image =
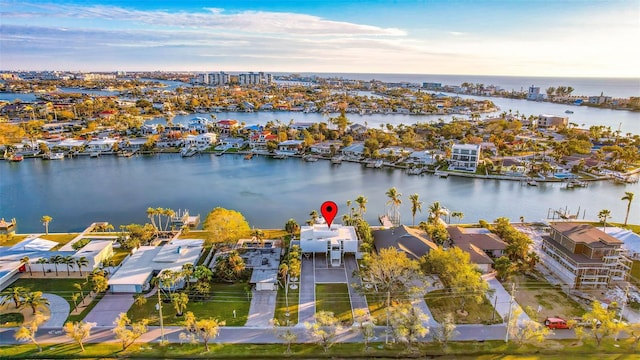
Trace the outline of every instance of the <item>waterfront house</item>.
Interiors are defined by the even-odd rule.
[[[226,119],[228,120],[221,120],[215,123],[214,126],[221,135],[229,135],[233,132],[232,131],[240,128],[240,123],[236,120],[230,119]]]
[[[251,239],[240,239],[234,248],[244,260],[246,268],[252,269],[251,276],[249,283],[253,285],[256,291],[273,291],[278,289],[278,273],[282,251],[282,242],[279,240],[263,240],[258,243],[255,238]]]
[[[162,246],[142,246],[132,251],[132,254],[125,260],[114,274],[109,278],[108,282],[111,293],[140,293],[148,289],[151,278],[165,270],[180,271],[183,265],[188,263],[196,264],[202,253],[203,245],[204,241],[197,239],[183,239],[179,240],[174,240],[167,244]],[[185,279],[178,279],[171,289],[177,289],[182,288],[185,284]]]
[[[622,241],[589,224],[569,222],[550,223],[550,235],[543,237],[540,254],[541,262],[559,278],[571,288],[580,289],[586,289],[607,288],[613,281],[625,281],[631,266],[631,260],[627,257]]]
[[[195,132],[199,134],[203,134],[208,132],[209,130],[209,126],[211,126],[211,121],[208,119],[201,117],[196,117],[194,118],[193,118],[189,121],[188,128],[190,132]]]
[[[449,169],[456,170],[460,170],[472,172],[475,172],[477,168],[479,162],[481,146],[476,144],[453,144],[452,147],[451,157],[449,159]]]
[[[344,254],[349,253],[355,255],[358,251],[358,240],[354,226],[345,226],[338,224],[332,224],[330,228],[325,224],[315,224],[311,226],[302,226],[300,234],[300,246],[302,253],[316,253],[325,254],[329,266],[341,266]]]
[[[216,146],[215,150],[226,150],[232,148],[239,149],[246,145],[246,141],[244,139],[240,138],[229,137],[225,137],[220,139],[218,146]]]
[[[424,165],[430,165],[436,162],[437,160],[431,150],[417,150],[410,153],[405,161],[409,164]]]
[[[290,130],[291,129],[298,130],[300,131],[303,130],[308,129],[314,125],[316,123],[310,122],[295,122],[289,125]]]
[[[275,134],[273,134],[268,130],[264,130],[259,133],[255,133],[250,136],[249,147],[250,145],[251,149],[263,151],[267,149],[267,143],[270,141],[277,141],[279,137]]]
[[[116,139],[108,138],[101,138],[95,139],[90,141],[86,143],[86,152],[108,152],[112,150],[114,144],[118,142]]]
[[[327,141],[320,143],[311,145],[310,150],[312,153],[317,154],[324,156],[331,156],[339,151],[342,146],[342,142],[335,140],[333,141]]]
[[[470,260],[475,264],[481,272],[486,273],[491,271],[493,263],[493,259],[498,258],[504,255],[507,247],[506,243],[496,235],[486,229],[470,228],[464,228],[456,226],[448,226],[447,229],[450,237],[451,245],[459,248],[466,252],[470,255]]]
[[[300,152],[304,147],[304,140],[285,140],[287,141],[280,142],[278,145],[278,151],[282,153],[286,153],[295,154],[300,153]]]
[[[204,134],[193,135],[189,135],[185,138],[184,143],[184,147],[193,147],[199,150],[204,150],[215,144],[217,138],[217,134],[213,133],[202,133]]]
[[[430,251],[437,248],[437,246],[424,231],[408,227],[402,224],[398,227],[394,227],[387,229],[377,230],[373,231],[374,245],[377,252],[384,248],[395,248],[399,251],[406,253],[409,258],[417,260]]]
[[[346,147],[342,148],[341,152],[343,156],[344,156],[350,159],[354,159],[358,160],[362,158],[364,151],[364,143],[362,142],[355,142],[350,145]]]

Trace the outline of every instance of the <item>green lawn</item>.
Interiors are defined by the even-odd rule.
[[[15,281],[11,286],[20,286],[28,288],[32,291],[41,291],[44,293],[51,293],[62,297],[69,302],[72,309],[73,307],[73,302],[71,299],[72,294],[80,291],[74,287],[75,283],[83,284],[85,279],[78,279],[56,278],[54,271],[45,278],[34,279],[22,278]],[[90,287],[88,283],[83,286],[85,296],[90,291]],[[63,270],[64,265],[58,270],[61,274],[66,271],[66,266]]]
[[[51,250],[61,247],[63,244],[66,244],[79,235],[79,233],[63,234],[55,234],[49,233],[51,234],[39,236],[41,237],[40,238],[56,242],[59,244]]]
[[[299,293],[299,289],[294,290],[290,289],[288,291],[288,297],[289,307],[286,306],[285,289],[280,287],[279,286],[277,297],[274,318],[276,320],[282,325],[286,325],[287,321],[287,316],[285,315],[288,310],[289,314],[288,320],[290,325],[295,325],[298,321],[298,313]]]
[[[193,312],[196,318],[215,318],[226,321],[226,326],[243,326],[247,321],[250,304],[250,301],[245,290],[247,283],[228,284],[212,283],[211,288],[211,295],[209,299],[205,301],[190,301],[185,312],[189,311]],[[147,303],[141,306],[134,304],[129,310],[127,314],[133,321],[145,318],[150,319],[150,325],[159,325],[159,314],[155,307],[157,303],[157,296],[153,296],[148,299]],[[164,325],[182,325],[183,317],[177,317],[172,303],[163,303],[163,321]],[[236,310],[236,318],[233,317],[233,310]]]
[[[632,263],[630,274],[630,280],[636,284],[638,286],[640,286],[640,260],[634,260]]]
[[[379,293],[367,293],[366,295],[369,311],[374,323],[380,325],[386,323],[386,295]]]
[[[114,266],[118,265],[130,254],[130,250],[128,250],[120,248],[114,248],[113,251],[114,252],[113,256]]]
[[[16,312],[11,312],[13,313],[0,314],[0,327],[12,327],[19,326],[23,323],[24,319],[24,315],[22,313]]]
[[[0,246],[11,246],[15,245],[26,238],[28,236],[26,235],[9,235],[3,234],[1,235],[0,236]]]
[[[316,311],[328,311],[333,312],[336,317],[344,324],[351,324],[353,320],[351,304],[347,284],[316,284]]]
[[[502,322],[501,316],[494,310],[493,306],[488,299],[483,298],[483,302],[479,304],[471,300],[467,300],[463,309],[469,314],[461,314],[456,311],[461,309],[461,300],[458,296],[453,296],[445,290],[436,290],[425,295],[425,300],[435,320],[441,323],[448,313],[454,314],[454,320],[456,324],[489,324]]]
[[[535,360],[596,359],[626,360],[637,359],[638,355],[630,351],[630,339],[625,339],[615,343],[611,340],[605,340],[600,348],[590,342],[576,344],[575,340],[546,341],[542,344],[517,347],[513,344],[506,344],[502,341],[485,341],[451,342],[445,352],[439,345],[432,342],[418,344],[414,350],[408,351],[404,344],[391,344],[375,343],[364,353],[362,343],[337,343],[325,353],[317,344],[292,344],[292,353],[284,356],[285,346],[281,344],[210,344],[211,352],[206,352],[202,344],[170,344],[163,346],[156,343],[144,344],[135,344],[123,351],[118,343],[85,344],[86,352],[81,352],[79,346],[73,343],[55,344],[42,344],[43,352],[39,353],[34,344],[22,344],[7,346],[0,346],[0,357],[15,359],[42,359],[61,358],[65,359],[92,358],[145,358],[149,359],[170,358],[197,358],[254,359],[258,358],[271,359],[328,359],[345,358],[360,359],[369,358],[384,359],[412,358],[419,359],[437,357],[445,360],[460,359],[494,359],[513,360],[518,359]]]

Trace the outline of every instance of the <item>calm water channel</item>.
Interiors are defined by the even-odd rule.
[[[182,159],[177,153],[127,158],[104,156],[100,158],[83,157],[58,161],[43,161],[39,159],[27,159],[20,163],[0,162],[0,217],[18,219],[18,232],[35,232],[44,230],[38,219],[44,215],[52,215],[51,232],[78,231],[95,221],[107,221],[115,225],[147,222],[145,211],[148,207],[166,207],[174,209],[189,209],[191,213],[205,215],[216,206],[239,210],[244,214],[252,227],[281,228],[290,217],[302,223],[309,218],[308,214],[326,200],[334,200],[340,207],[339,218],[347,211],[346,201],[362,195],[368,198],[366,218],[371,224],[377,224],[377,217],[386,211],[386,191],[394,185],[402,194],[401,219],[404,224],[412,224],[409,195],[417,192],[424,203],[422,213],[417,215],[416,222],[426,219],[428,204],[438,201],[451,210],[464,212],[463,222],[476,222],[480,219],[492,220],[503,215],[517,222],[522,215],[527,220],[546,219],[549,209],[567,208],[573,213],[586,210],[586,218],[594,219],[601,209],[610,209],[614,221],[623,221],[627,202],[620,200],[626,190],[640,195],[640,184],[622,185],[605,182],[594,182],[587,188],[567,190],[559,184],[540,184],[536,187],[524,186],[517,182],[450,177],[446,179],[430,176],[410,176],[401,170],[364,168],[361,164],[347,163],[333,165],[326,161],[310,163],[297,159],[276,160],[259,156],[249,161],[238,155],[202,155]],[[640,219],[640,201],[634,201],[630,220],[637,223]]]

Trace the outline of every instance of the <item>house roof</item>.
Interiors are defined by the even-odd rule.
[[[580,243],[589,244],[590,247],[605,247],[623,244],[623,241],[616,238],[588,224],[567,222],[558,222],[549,224],[551,227],[576,243]]]
[[[448,226],[447,230],[454,245],[467,250],[465,246],[469,244],[473,245],[483,251],[500,250],[505,250],[507,245],[507,244],[496,235],[491,233],[466,232],[465,229],[457,226]]]
[[[437,245],[429,239],[427,234],[420,230],[410,228],[404,225],[398,227],[382,230],[373,231],[375,249],[389,248],[393,247],[406,253],[410,258],[417,259],[428,253],[432,249],[437,248]]]

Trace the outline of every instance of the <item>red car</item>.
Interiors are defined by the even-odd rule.
[[[550,317],[550,318],[545,319],[544,324],[550,329],[569,329],[569,327],[566,320],[565,320],[561,318],[554,317]]]

